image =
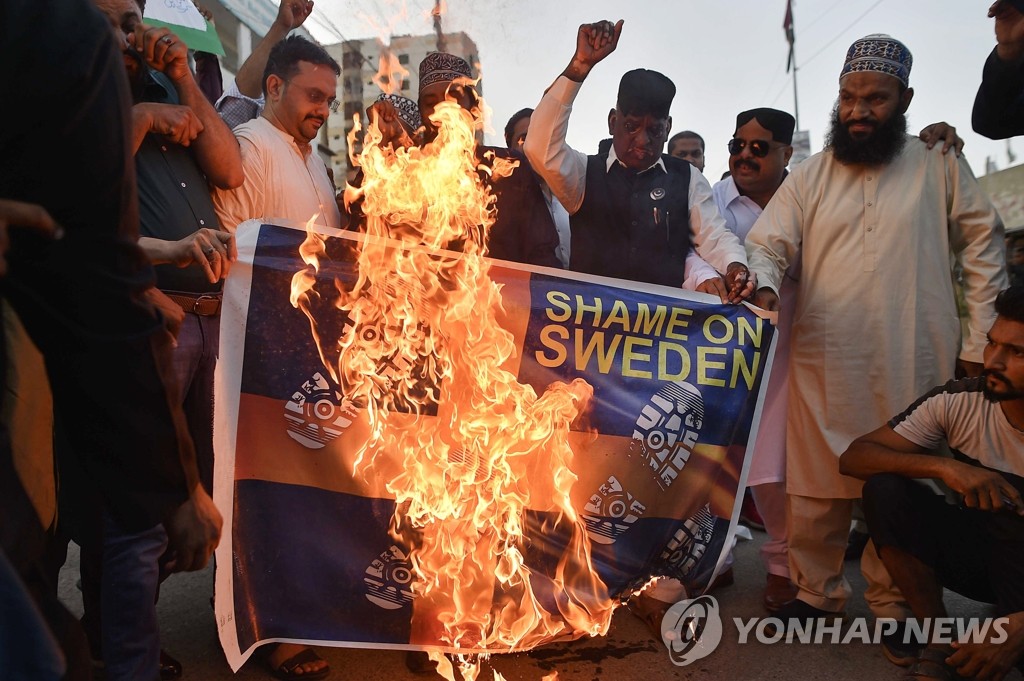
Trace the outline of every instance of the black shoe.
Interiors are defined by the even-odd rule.
[[[159,668],[161,679],[165,681],[180,678],[183,672],[182,666],[180,662],[161,649],[160,653]]]
[[[860,559],[862,555],[870,536],[869,534],[858,530],[852,530],[849,535],[848,542],[844,555],[844,561],[852,561]]]
[[[841,622],[845,619],[845,614],[841,612],[833,612],[820,609],[810,605],[803,601],[796,599],[783,606],[773,613],[772,618],[781,620],[785,634],[798,628],[809,635],[813,635],[818,624],[832,624],[837,620]],[[769,621],[765,628],[767,634],[772,637],[777,631]]]
[[[911,640],[907,633],[907,624],[905,620],[897,623],[896,631],[881,635],[881,644],[883,653],[888,660],[897,666],[909,667],[919,658],[925,646],[915,640]]]

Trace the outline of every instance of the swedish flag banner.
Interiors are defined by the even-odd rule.
[[[514,548],[520,578],[503,580],[508,557],[476,554],[470,571],[446,577],[451,583],[484,579],[482,627],[495,626],[528,595],[546,625],[545,633],[524,639],[530,645],[596,633],[569,611],[591,613],[595,618],[659,574],[679,579],[691,592],[705,587],[730,541],[750,443],[754,438],[774,347],[775,327],[748,307],[722,305],[704,294],[494,261],[489,275],[501,288],[500,326],[514,340],[515,350],[501,367],[541,396],[567,385],[588,386],[562,437],[571,449],[566,472],[552,466],[549,453],[524,449],[507,456],[505,493],[528,502],[517,517],[500,517],[501,525],[518,529]],[[475,484],[485,488],[500,474],[467,449],[453,445],[430,471],[384,450],[369,406],[350,399],[331,365],[339,352],[372,352],[394,328],[368,323],[353,329],[353,315],[332,293],[356,287],[360,236],[348,233],[323,237],[325,255],[315,276],[318,294],[304,311],[290,301],[292,276],[306,266],[298,254],[306,231],[249,221],[237,231],[239,257],[225,286],[216,390],[215,500],[225,519],[224,537],[217,551],[216,610],[221,640],[232,668],[237,669],[261,642],[286,641],[356,647],[498,651],[493,640],[443,635],[452,595],[423,585],[425,565],[417,556],[425,532],[396,522],[408,502],[395,500],[398,480],[434,485],[455,469],[477,471]],[[401,417],[384,425],[427,436],[451,427],[452,415],[443,400],[447,392],[428,384],[450,380],[415,357],[388,356],[367,365],[369,377],[385,386],[393,376],[415,374],[425,381],[421,400],[392,405]],[[497,506],[482,504],[450,514],[478,518],[509,512]],[[568,512],[546,502],[566,481]],[[450,336],[442,323],[436,333],[448,343],[472,343],[472,339]],[[459,254],[439,251],[437,258],[460,258]]]

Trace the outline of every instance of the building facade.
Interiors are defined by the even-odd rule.
[[[378,39],[360,39],[324,46],[342,67],[338,96],[341,104],[337,112],[331,114],[324,129],[325,138],[322,142],[331,150],[330,166],[334,173],[336,184],[343,188],[345,179],[354,176],[354,169],[350,167],[348,136],[354,125],[353,120],[358,114],[365,129],[366,121],[365,111],[383,91],[388,91],[416,101],[419,87],[418,70],[419,64],[428,53],[438,51],[438,36],[434,34],[393,36],[387,46]],[[479,73],[479,60],[477,47],[470,37],[462,32],[444,34],[443,50],[463,58]]]

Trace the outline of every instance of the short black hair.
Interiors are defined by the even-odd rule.
[[[702,152],[706,151],[705,141],[699,134],[693,131],[685,130],[672,136],[668,142],[667,147],[670,152],[675,142],[680,139],[694,139],[698,140]]]
[[[504,134],[507,147],[512,148],[512,136],[514,132],[514,129],[518,122],[524,118],[532,116],[534,109],[529,107],[520,110],[511,116],[504,129]]]
[[[998,316],[1020,323],[1024,323],[1024,285],[1013,285],[999,293],[995,302],[995,310]]]
[[[298,35],[291,35],[274,46],[269,55],[263,76],[262,85],[263,94],[267,95],[267,79],[274,74],[286,82],[297,73],[299,68],[298,63],[304,61],[317,65],[330,66],[337,76],[342,73],[339,64],[326,51],[323,47]]]

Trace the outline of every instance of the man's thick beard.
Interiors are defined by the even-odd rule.
[[[995,373],[987,370],[983,370],[981,376],[983,380],[983,394],[988,401],[996,403],[1024,398],[1024,390],[1015,389],[1002,375],[997,374],[1002,380],[1001,382],[1005,384],[1009,389],[1004,392],[996,392],[990,389],[988,383],[988,376]]]
[[[877,166],[889,164],[901,151],[906,141],[907,121],[904,113],[896,113],[889,120],[880,124],[868,138],[859,140],[852,137],[846,126],[839,121],[838,101],[832,111],[830,129],[825,140],[825,146],[832,151],[834,157],[843,164]]]

